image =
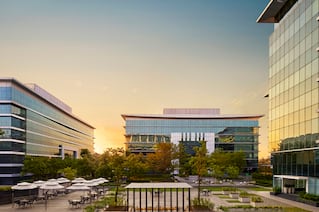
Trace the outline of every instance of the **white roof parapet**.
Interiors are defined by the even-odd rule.
[[[215,115],[220,114],[220,109],[218,108],[164,108],[163,113],[164,114],[186,114],[209,115]]]
[[[61,109],[69,113],[72,113],[72,108],[60,100],[56,97],[51,94],[47,91],[36,84],[32,83],[28,83],[24,85],[27,87],[37,94],[51,103],[55,105]]]
[[[122,116],[124,120],[127,118],[164,118],[162,119],[168,118],[175,119],[173,118],[180,119],[227,119],[246,118],[260,118],[264,116],[265,115],[257,114],[217,114],[213,115],[205,114],[122,114]]]
[[[172,182],[166,182],[164,183],[131,183],[127,186],[124,188],[128,189],[143,188],[141,189],[156,188],[192,188],[192,186],[186,183],[181,183],[183,182],[178,183]]]

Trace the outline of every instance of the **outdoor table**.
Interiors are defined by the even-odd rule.
[[[19,208],[20,207],[26,208],[24,207],[28,206],[31,206],[33,202],[30,200],[26,199],[22,199],[18,201]]]
[[[90,201],[90,196],[86,196],[88,195],[84,196],[81,196],[81,199],[83,203],[86,203]]]
[[[78,207],[81,205],[81,200],[77,200],[75,199],[73,200],[69,200],[69,204],[73,207],[73,206]]]

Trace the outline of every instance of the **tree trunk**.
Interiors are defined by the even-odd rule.
[[[198,175],[198,201],[200,201],[200,189],[201,181],[201,177],[202,176]]]

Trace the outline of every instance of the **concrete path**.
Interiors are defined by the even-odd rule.
[[[84,195],[83,191],[76,191],[63,196],[59,196],[54,198],[47,201],[47,208],[45,208],[45,201],[40,201],[33,204],[32,206],[24,208],[20,208],[16,205],[13,206],[12,204],[0,205],[0,211],[7,212],[15,211],[24,212],[46,212],[44,211],[51,212],[64,212],[68,211],[68,212],[72,211],[76,212],[77,211],[83,211],[85,205],[80,208],[76,208],[69,206],[68,200],[76,199],[80,199],[80,195]]]
[[[24,212],[46,212],[44,211],[51,212],[76,212],[83,211],[86,205],[85,205],[80,208],[73,208],[69,205],[68,200],[76,199],[80,199],[80,195],[84,195],[84,191],[78,191],[62,196],[60,196],[50,200],[48,200],[47,209],[45,209],[45,205],[43,201],[36,203],[31,207],[24,208],[20,208],[16,206],[12,208],[12,204],[0,205],[0,211],[17,212],[15,211]],[[272,206],[295,207],[304,209],[312,212],[319,211],[319,208],[293,201],[292,201],[275,196],[270,195],[268,191],[251,191],[250,189],[249,193],[253,193],[262,197],[265,205]],[[228,206],[244,204],[246,205],[248,203],[230,203],[225,200],[227,199],[220,198],[216,195],[211,194],[208,196],[200,196],[209,199],[215,204],[215,209],[221,206]],[[197,197],[197,188],[193,188],[191,191],[191,199]],[[219,191],[215,193],[220,193]]]

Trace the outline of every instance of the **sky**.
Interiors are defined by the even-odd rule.
[[[273,24],[257,24],[256,20],[267,4],[269,0],[235,0],[114,0],[0,0],[0,77],[14,78],[23,83],[35,83],[72,107],[74,114],[95,127],[95,151],[101,153],[107,148],[124,147],[124,121],[120,114],[162,114],[163,108],[220,108],[222,114],[265,114],[260,120],[260,158],[268,156],[267,141],[267,120],[268,100],[264,98],[268,88],[268,39],[273,30]]]

